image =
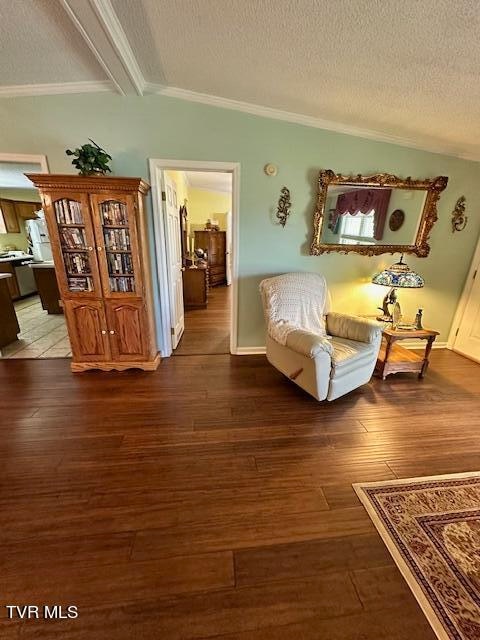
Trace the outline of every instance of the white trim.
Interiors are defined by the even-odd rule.
[[[238,350],[237,344],[238,326],[238,259],[239,237],[240,187],[240,164],[231,162],[218,162],[160,159],[150,159],[149,164],[152,189],[152,198],[154,218],[154,241],[155,245],[159,295],[161,312],[161,326],[159,348],[163,357],[169,357],[172,353],[172,346],[170,330],[170,301],[167,272],[166,239],[164,224],[164,215],[161,196],[163,185],[163,171],[170,169],[182,171],[195,171],[228,172],[232,173],[232,290],[230,322],[230,352],[235,355]]]
[[[69,17],[113,85],[116,91],[122,95],[132,94],[143,95],[144,88],[146,83],[121,25],[115,13],[110,0],[89,0],[79,3],[74,0],[59,0]]]
[[[157,94],[187,101],[200,103],[221,108],[234,110],[258,116],[326,130],[358,137],[471,161],[480,161],[480,154],[465,153],[456,147],[448,147],[440,145],[425,145],[412,138],[407,138],[373,130],[358,127],[297,113],[245,102],[144,81],[143,77],[126,38],[115,47],[117,55],[121,58],[122,65],[138,95]],[[122,87],[85,30],[72,12],[68,4],[68,0],[61,0],[72,20],[108,76],[111,81],[93,81],[49,84],[15,85],[0,87],[0,97],[11,97],[75,93],[116,91],[124,96],[130,92]],[[94,2],[105,2],[108,0],[90,0]],[[111,42],[112,35],[109,31],[108,36]]]
[[[474,155],[466,153],[456,147],[423,145],[414,138],[408,138],[369,129],[365,129],[358,127],[297,113],[212,95],[175,87],[151,83],[147,82],[144,88],[144,92],[163,95],[165,96],[227,109],[231,109],[258,116],[285,121],[310,127],[323,129],[349,135],[397,145],[463,159],[476,161],[480,160],[480,154]]]
[[[110,92],[114,89],[112,82],[108,80],[104,81],[87,81],[56,83],[15,85],[5,86],[0,86],[0,98],[9,98],[26,96],[49,95],[68,94],[87,93]]]
[[[49,169],[47,155],[20,154],[12,153],[0,153],[0,162],[6,162],[28,164],[38,164],[42,167],[40,173],[49,173]]]
[[[480,235],[476,247],[464,286],[452,323],[448,339],[448,348],[455,350],[456,333],[459,328],[463,318],[471,291],[474,283],[473,275],[478,268],[480,268]],[[476,277],[480,277],[479,273]]]
[[[138,95],[143,95],[146,83],[145,79],[141,71],[124,30],[115,12],[110,0],[89,0],[102,22],[106,33],[112,45],[117,52],[119,58],[133,85]]]
[[[266,347],[264,346],[260,346],[256,347],[237,347],[236,351],[236,355],[265,355],[266,353]]]
[[[236,355],[261,355],[266,354],[266,346],[256,346],[254,347],[237,347],[236,351]],[[421,341],[402,341],[401,345],[408,349],[420,349],[425,348]],[[435,342],[432,347],[432,349],[447,349],[447,342]]]

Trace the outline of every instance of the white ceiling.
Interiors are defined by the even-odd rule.
[[[69,19],[61,4],[55,0],[0,0],[0,52],[2,63],[0,67],[0,85],[34,84],[102,80],[106,78],[105,74],[78,31]]]
[[[184,172],[190,187],[219,192],[231,193],[232,189],[232,175],[229,173],[193,171]]]
[[[12,163],[14,162],[0,162],[0,188],[32,189],[36,191],[33,186],[31,181],[23,173],[37,173],[42,172],[42,168],[40,164]]]
[[[85,90],[106,89],[105,82],[121,93],[156,92],[226,106],[320,126],[480,160],[480,3],[476,0],[407,0],[403,4],[393,0],[187,0],[95,0],[0,0],[3,9],[0,30],[3,64],[0,73],[0,96],[3,86],[35,83],[91,83]],[[64,91],[80,90],[74,84]],[[16,94],[11,87],[3,95]]]

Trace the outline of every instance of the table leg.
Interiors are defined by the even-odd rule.
[[[388,357],[391,349],[392,343],[391,337],[390,336],[386,337],[385,336],[386,344],[385,357],[381,373],[382,375],[382,379],[385,380],[388,374],[388,370],[386,375],[385,371],[388,361]]]
[[[429,357],[432,347],[433,343],[435,340],[435,336],[432,336],[428,338],[427,343],[425,350],[423,364],[422,363],[422,368],[418,376],[420,379],[423,378],[428,368],[429,362]]]

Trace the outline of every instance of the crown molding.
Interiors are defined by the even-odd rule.
[[[122,95],[134,94],[143,95],[145,84],[145,80],[131,48],[125,33],[116,15],[110,0],[87,0],[80,2],[73,0],[59,0],[72,22],[113,84],[116,91]]]
[[[150,94],[158,94],[174,98],[242,112],[271,119],[275,119],[305,126],[327,130],[348,135],[401,146],[437,154],[460,158],[465,160],[480,161],[480,155],[468,154],[456,148],[447,146],[423,144],[413,139],[348,125],[337,122],[297,113],[212,95],[192,91],[185,89],[147,82],[144,88],[144,92]]]
[[[53,95],[79,93],[111,92],[115,89],[110,81],[82,81],[78,82],[55,83],[45,84],[32,84],[20,85],[0,86],[0,97],[6,98],[28,96]]]

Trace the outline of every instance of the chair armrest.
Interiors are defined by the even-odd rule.
[[[313,359],[314,358],[321,353],[326,353],[332,356],[333,350],[331,343],[327,337],[318,335],[304,330],[297,329],[289,332],[286,341],[286,346],[298,353]]]
[[[328,333],[335,336],[366,343],[374,343],[380,339],[382,332],[382,327],[378,324],[371,320],[339,313],[328,313],[326,317],[327,329]]]

